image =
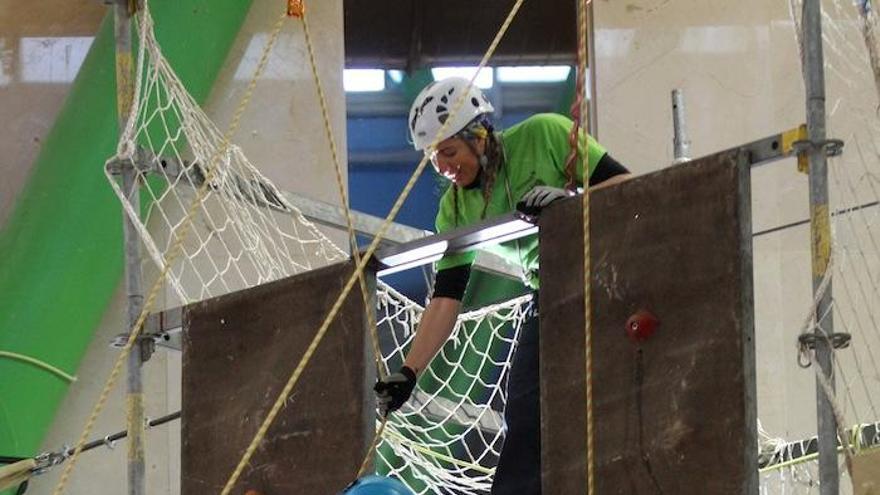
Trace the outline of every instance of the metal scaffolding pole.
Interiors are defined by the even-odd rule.
[[[682,90],[677,88],[673,90],[671,94],[672,98],[674,141],[674,164],[682,163],[690,160],[690,142],[688,135],[686,123],[685,102]]]
[[[804,68],[806,92],[806,109],[809,140],[812,144],[809,150],[809,180],[811,215],[811,243],[813,284],[814,294],[819,291],[827,272],[830,258],[830,217],[828,205],[828,178],[826,148],[825,80],[820,0],[805,0],[803,10]],[[831,398],[826,395],[817,376],[817,409],[820,491],[821,495],[838,495],[839,487],[837,427],[831,404]],[[817,325],[815,332],[815,357],[814,362],[833,388],[832,357],[833,351],[829,337],[834,333],[833,316],[830,311],[832,288],[830,280],[824,288],[815,310]]]
[[[149,356],[145,341],[138,339],[129,355],[127,365],[127,436],[129,440],[127,452],[127,494],[132,495],[145,495],[144,414],[142,375],[142,364]],[[134,91],[131,17],[136,5],[134,0],[116,0],[114,4],[115,22],[117,99],[118,118],[120,133],[124,127],[132,104]],[[140,265],[140,241],[134,224],[123,211],[123,223],[125,258],[125,280],[128,308],[127,329],[132,330],[143,307],[144,300],[142,275]],[[131,204],[139,204],[139,187],[134,163],[128,162],[121,167],[123,190]]]

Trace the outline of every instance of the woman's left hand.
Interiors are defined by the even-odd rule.
[[[517,204],[515,209],[524,214],[530,216],[538,216],[543,208],[556,201],[563,198],[573,196],[574,193],[562,188],[540,185],[542,186],[536,186],[531,190],[525,194]]]

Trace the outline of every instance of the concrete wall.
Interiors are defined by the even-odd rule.
[[[308,67],[301,22],[287,18],[279,43],[272,54],[266,74],[258,84],[234,142],[242,147],[248,158],[283,190],[293,191],[339,205],[336,183],[311,71]],[[66,443],[75,442],[108,375],[117,351],[108,347],[109,340],[124,330],[125,298],[120,289],[102,323],[77,375],[80,380],[72,386],[44,443],[44,450],[54,450]],[[281,11],[277,2],[256,1],[251,9],[205,108],[221,129],[226,129],[249,81],[271,28]],[[344,96],[341,77],[343,64],[342,1],[310,3],[309,19],[322,81],[328,98],[331,121],[342,164],[346,164]],[[82,455],[66,493],[116,494],[123,492],[126,482],[126,443],[121,443],[113,450],[101,448]],[[148,494],[179,494],[180,456],[179,421],[147,431],[146,440]],[[178,352],[159,350],[143,369],[147,416],[155,418],[180,409],[181,358]],[[94,430],[93,437],[99,437],[125,428],[124,372]],[[61,467],[33,480],[29,493],[50,494],[61,472]],[[148,284],[156,272],[147,260],[144,265]],[[336,233],[333,240],[341,242],[346,238]],[[169,297],[158,306],[169,304],[174,299]]]

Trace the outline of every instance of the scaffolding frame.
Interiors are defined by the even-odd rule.
[[[825,110],[825,74],[822,41],[821,10],[820,0],[805,0],[803,13],[804,37],[804,77],[807,90],[806,111],[809,163],[813,281],[814,295],[823,290],[816,309],[817,319],[815,354],[820,371],[833,386],[831,338],[834,334],[832,317],[820,318],[831,304],[831,275],[827,271],[830,254],[830,216],[828,208],[827,149]],[[145,495],[145,458],[143,445],[144,421],[142,366],[154,349],[155,339],[149,334],[141,337],[129,358],[127,368],[128,436],[132,444],[128,449],[128,495]],[[132,100],[134,87],[132,58],[131,19],[138,6],[138,0],[113,0],[115,26],[118,117],[120,128],[124,126]],[[837,464],[837,427],[831,404],[817,378],[818,447],[822,495],[836,495],[839,491],[839,476]],[[127,311],[130,332],[143,306],[143,281],[140,266],[140,243],[134,224],[123,214]],[[397,258],[390,257],[386,249],[383,263],[386,267],[400,265],[403,259],[409,266],[417,266],[430,257],[415,260],[411,250],[405,245],[392,248]],[[136,205],[139,193],[133,163],[127,167],[123,165],[120,171],[125,192]],[[447,243],[462,236],[480,236],[486,225],[480,224],[465,232],[448,233],[442,241]],[[743,146],[761,153],[767,152],[758,143],[773,143],[776,136]],[[534,233],[513,219],[519,230],[506,240]],[[778,146],[776,155],[766,155],[773,159],[783,158],[793,152]],[[595,110],[595,76],[591,82],[591,104]],[[591,113],[591,129],[597,130],[596,111]],[[464,249],[474,249],[474,242],[460,242]],[[424,248],[427,239],[408,247]],[[321,223],[340,225],[331,219]],[[592,15],[589,30],[593,40]],[[381,262],[384,256],[381,250],[377,255]],[[326,220],[332,215],[317,215]],[[752,162],[757,166],[767,160]],[[595,69],[591,63],[591,73],[595,75]]]

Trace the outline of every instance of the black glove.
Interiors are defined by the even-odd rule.
[[[535,187],[525,194],[517,204],[516,209],[520,212],[528,216],[535,217],[539,215],[541,210],[553,202],[563,198],[573,196],[573,193],[564,189],[555,187],[539,185]]]
[[[410,397],[417,381],[415,372],[407,366],[403,366],[399,371],[390,375],[383,379],[378,381],[374,387],[376,393],[378,406],[383,418],[391,412],[398,410]]]

